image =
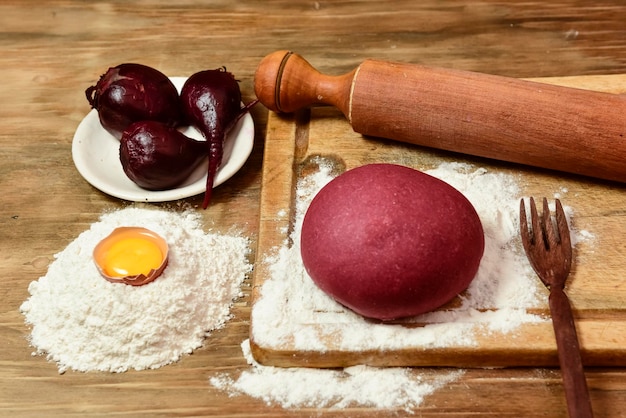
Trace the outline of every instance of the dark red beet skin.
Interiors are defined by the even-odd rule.
[[[146,120],[159,121],[171,127],[177,126],[181,121],[181,115],[178,91],[169,78],[159,71],[151,67],[140,64],[130,63],[125,63],[108,69],[106,73],[102,75],[97,84],[86,89],[85,94],[91,106],[98,111],[99,118],[102,126],[116,138],[120,139],[124,130],[134,122]]]
[[[204,142],[191,139],[176,129],[155,121],[141,121],[132,124],[124,131],[120,143],[120,160],[125,173],[134,182],[141,187],[148,190],[165,190],[175,187],[186,180],[207,155],[207,148]]]
[[[189,77],[181,90],[181,105],[186,122],[197,128],[206,139],[207,143],[209,156],[207,182],[203,205],[203,209],[209,206],[215,176],[222,162],[224,141],[230,131],[238,121],[256,101],[246,106],[241,106],[241,92],[237,81],[231,73],[226,71],[224,67],[219,69],[200,71]]]

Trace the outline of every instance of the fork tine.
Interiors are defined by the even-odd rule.
[[[537,217],[536,210],[533,198],[529,197],[531,217],[530,215],[531,226],[528,225],[528,218],[523,197],[520,202],[520,232],[524,249],[527,255],[534,253],[537,246],[536,239],[538,229],[540,240],[542,234],[539,227],[537,225]],[[540,266],[537,262],[537,258],[533,257],[529,257],[528,259],[532,267],[536,272],[540,272]]]
[[[535,202],[533,197],[530,197],[530,213],[532,229],[532,243],[536,246],[540,246],[544,248],[548,248],[545,239],[545,232],[543,222],[542,223],[538,214]]]
[[[566,264],[571,265],[572,254],[572,250],[570,233],[567,219],[564,210],[560,201],[557,198],[555,201],[556,209],[555,213],[557,228],[558,228],[561,245],[566,255]]]
[[[561,242],[565,246],[571,246],[571,241],[569,228],[566,216],[564,210],[560,201],[557,198],[555,201],[556,209],[555,213],[557,225]]]
[[[523,244],[526,249],[532,240],[529,232],[524,198],[520,199],[520,231],[522,239]]]
[[[542,228],[545,235],[546,243],[546,248],[549,249],[559,244],[560,240],[558,233],[559,231],[555,230],[555,226],[552,220],[547,198],[544,197],[543,200],[542,224],[543,228]]]

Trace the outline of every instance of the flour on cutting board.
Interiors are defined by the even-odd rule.
[[[524,323],[541,322],[549,319],[529,313],[528,309],[547,307],[547,293],[535,276],[519,244],[519,210],[520,188],[513,176],[462,163],[444,163],[436,168],[426,172],[450,184],[466,196],[474,206],[481,219],[485,234],[485,251],[478,273],[468,289],[461,296],[458,306],[421,315],[411,320],[424,325],[419,327],[374,323],[345,308],[329,297],[317,287],[306,273],[300,257],[300,232],[302,220],[311,200],[320,189],[332,179],[332,163],[320,157],[317,162],[319,170],[300,179],[296,189],[295,224],[289,240],[272,254],[261,254],[269,268],[270,275],[263,283],[252,310],[253,338],[259,346],[279,348],[287,343],[296,350],[324,351],[329,349],[327,342],[332,340],[332,347],[344,350],[390,350],[411,347],[435,348],[453,346],[477,346],[476,333],[511,332]]]
[[[526,313],[526,308],[546,305],[547,296],[542,293],[530,267],[514,242],[518,234],[519,189],[513,177],[489,172],[485,169],[458,163],[443,164],[427,173],[440,178],[459,190],[472,202],[481,218],[486,236],[485,254],[477,277],[462,299],[461,306],[450,310],[423,315],[414,320],[427,325],[407,330],[401,326],[371,324],[337,304],[316,287],[306,273],[300,259],[299,234],[302,219],[312,198],[332,177],[332,163],[319,159],[319,171],[301,179],[297,187],[295,225],[288,241],[265,259],[271,268],[271,276],[262,284],[261,297],[253,306],[253,334],[256,341],[268,346],[278,346],[288,340],[301,349],[325,350],[325,338],[331,336],[333,343],[350,350],[372,348],[376,349],[400,347],[407,343],[429,347],[457,344],[473,345],[476,332],[511,332],[523,322],[539,322],[547,319]],[[417,368],[356,366],[340,369],[284,368],[261,365],[255,361],[250,352],[249,339],[242,343],[243,353],[251,367],[236,378],[224,373],[214,375],[209,378],[210,385],[234,396],[244,394],[284,408],[342,408],[360,406],[414,412],[428,395],[462,377],[465,370],[448,368]],[[301,324],[320,324],[315,332]],[[592,236],[584,231],[575,233],[583,239]]]

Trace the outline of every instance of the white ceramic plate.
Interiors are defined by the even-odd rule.
[[[200,194],[206,190],[207,162],[200,164],[187,180],[174,189],[159,191],[151,191],[143,189],[130,180],[124,172],[119,157],[119,141],[102,127],[98,117],[97,111],[93,108],[79,124],[74,136],[72,146],[72,155],[75,166],[84,179],[102,192],[121,199],[139,202],[162,202],[176,200]],[[234,175],[244,164],[252,151],[254,139],[254,124],[251,116],[248,112],[231,131],[225,141],[223,163],[216,175],[214,187],[218,186]],[[181,131],[193,139],[204,140],[201,134],[194,127],[186,127]],[[187,77],[171,77],[172,81],[180,91]]]

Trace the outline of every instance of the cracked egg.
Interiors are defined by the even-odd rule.
[[[169,248],[165,240],[159,235],[148,229],[140,227],[119,227],[97,244],[93,251],[94,261],[101,275],[107,280],[114,283],[123,283],[136,286],[144,285],[154,280],[161,275],[167,265]]]

